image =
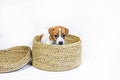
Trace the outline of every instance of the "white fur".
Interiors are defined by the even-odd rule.
[[[57,44],[59,45],[59,42],[62,41],[64,45],[64,40],[59,34],[59,38],[58,36],[56,43]]]
[[[64,40],[61,36],[60,34],[56,41],[56,44],[59,44],[60,41],[62,41],[64,45]],[[61,28],[59,28],[59,33],[61,30]]]
[[[53,41],[49,39],[50,34],[48,33],[48,29],[43,29],[42,35],[44,36],[41,38],[41,43],[48,44],[53,44]],[[59,46],[59,42],[62,41],[64,45],[64,40],[61,36],[60,34],[56,41],[56,45],[57,43]],[[59,30],[60,31],[61,31],[60,27]]]
[[[52,42],[54,41],[50,41],[49,38],[50,34],[49,34],[47,29],[43,29],[43,34],[42,32],[43,37],[41,39],[41,43],[50,44],[54,43]]]

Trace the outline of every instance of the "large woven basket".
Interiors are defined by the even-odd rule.
[[[33,66],[39,69],[47,71],[64,71],[73,69],[77,67],[81,64],[81,41],[79,37],[72,35],[70,35],[66,36],[65,42],[67,43],[64,45],[47,44],[40,43],[40,42],[42,35],[38,35],[37,37],[36,35],[33,41],[32,54],[32,60],[33,58],[32,62]]]
[[[13,47],[5,50],[0,50],[0,73],[7,72],[9,72],[17,70],[21,68],[29,62],[31,58],[31,51],[29,47],[25,46],[15,46],[17,47]]]

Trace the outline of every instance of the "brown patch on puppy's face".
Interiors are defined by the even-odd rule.
[[[66,28],[62,26],[55,26],[51,28],[49,28],[48,32],[49,30],[50,36],[50,40],[52,40],[57,44],[62,44],[60,45],[64,44],[64,39],[67,34],[68,34],[69,30]]]

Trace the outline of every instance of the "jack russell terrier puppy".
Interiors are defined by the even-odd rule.
[[[66,35],[68,34],[69,30],[66,28],[62,26],[54,26],[50,28],[49,27],[48,31],[45,31],[44,29],[43,35],[41,39],[41,43],[49,44],[53,44],[62,45],[65,43],[65,39],[64,41]]]

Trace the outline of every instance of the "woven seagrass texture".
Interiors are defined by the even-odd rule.
[[[79,37],[72,35],[70,35],[66,36],[65,42],[67,42],[63,45],[48,44],[44,44],[40,43],[40,38],[41,40],[42,35],[38,35],[37,37],[36,35],[33,41],[32,54],[32,60],[33,58],[32,62],[33,66],[39,69],[49,71],[64,71],[73,69],[77,67],[81,64],[81,49],[82,51],[81,45],[81,41]]]
[[[31,58],[31,51],[29,47],[25,46],[15,46],[17,47],[13,47],[5,50],[0,50],[0,73],[7,72],[9,72],[17,70],[21,68],[29,62]]]

